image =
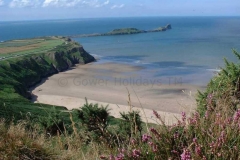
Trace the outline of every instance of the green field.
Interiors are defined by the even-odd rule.
[[[41,53],[49,51],[60,45],[64,43],[66,41],[62,38],[54,37],[45,37],[43,38],[28,39],[20,40],[16,40],[8,41],[0,43],[0,60],[3,60],[16,57],[32,54]]]

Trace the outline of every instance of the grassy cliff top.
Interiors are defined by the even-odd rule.
[[[122,28],[120,29],[115,29],[110,32],[109,32],[106,34],[112,35],[127,34],[129,34],[142,33],[143,31],[136,28]]]
[[[119,29],[115,29],[109,33],[117,33],[122,32],[120,33],[125,32],[140,32],[142,31],[136,28],[123,28]]]
[[[58,46],[68,43],[67,39],[63,37],[57,37],[54,36],[50,37],[43,37],[30,39],[26,39],[14,40],[2,42],[0,44],[0,60],[3,60],[11,58],[18,57],[31,54],[41,53],[50,51],[54,49]]]

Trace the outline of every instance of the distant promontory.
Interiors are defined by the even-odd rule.
[[[86,34],[74,35],[68,37],[72,38],[87,37],[104,36],[122,35],[137,34],[141,33],[158,32],[166,31],[167,30],[172,29],[171,24],[167,24],[166,26],[157,28],[152,30],[142,30],[135,28],[127,28],[115,29],[109,32],[105,33],[100,33]]]

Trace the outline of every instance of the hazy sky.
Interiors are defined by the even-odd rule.
[[[240,0],[0,0],[0,21],[13,20],[24,20],[47,19],[57,19],[80,18],[108,17],[123,17],[146,16],[240,16]]]

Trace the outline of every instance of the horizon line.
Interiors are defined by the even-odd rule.
[[[0,22],[20,22],[27,21],[25,22],[30,21],[48,21],[55,20],[53,21],[64,20],[72,20],[89,19],[103,19],[120,18],[155,18],[160,17],[158,18],[163,17],[177,17],[175,18],[180,17],[240,17],[240,15],[203,15],[205,16],[199,15],[184,15],[178,16],[174,15],[169,16],[163,15],[165,16],[132,16],[128,17],[130,16],[116,17],[118,16],[114,17],[89,17],[73,18],[57,18],[41,19],[31,19],[15,20],[0,20]]]

